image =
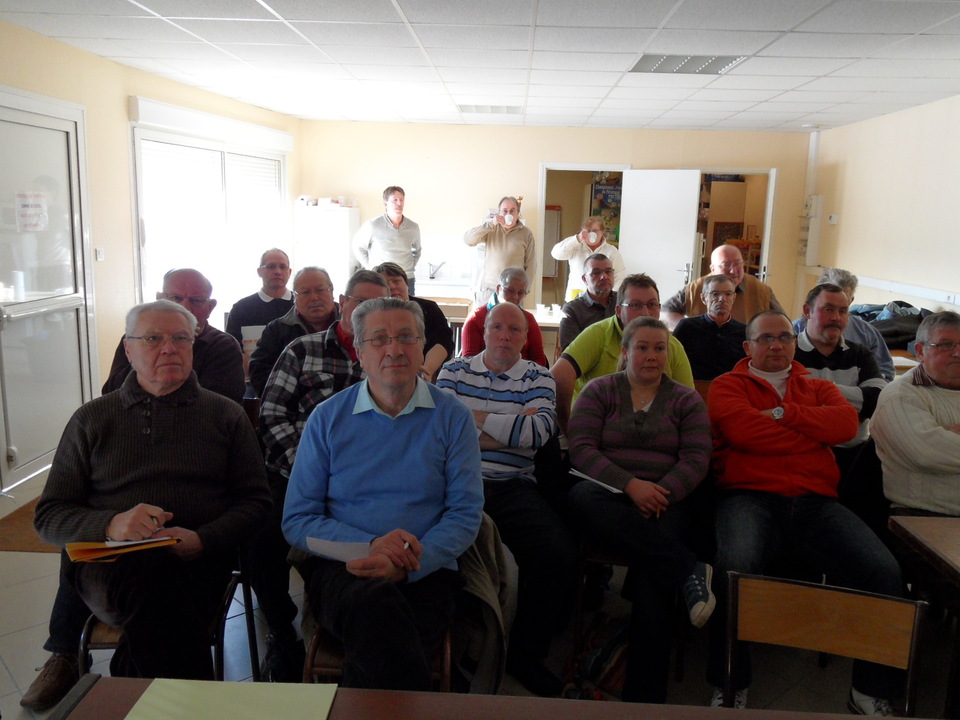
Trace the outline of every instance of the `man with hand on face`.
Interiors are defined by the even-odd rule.
[[[569,237],[556,244],[551,250],[552,257],[558,260],[567,260],[569,264],[566,297],[568,301],[573,300],[577,291],[584,292],[589,291],[589,283],[586,277],[579,274],[590,256],[600,254],[608,258],[615,272],[610,287],[617,287],[626,274],[625,266],[618,249],[606,241],[607,232],[603,219],[598,216],[590,216],[583,220],[581,230],[577,235]]]
[[[508,648],[507,671],[530,691],[543,696],[559,696],[564,684],[548,670],[543,663],[575,587],[578,547],[561,517],[551,508],[537,484],[534,458],[537,450],[557,435],[554,382],[547,369],[520,356],[526,340],[526,319],[522,310],[511,302],[494,305],[485,319],[485,350],[474,357],[457,359],[442,367],[436,386],[456,396],[471,409],[481,449],[486,513],[493,519],[520,569],[516,616]]]
[[[250,360],[250,382],[258,397],[262,397],[267,379],[276,361],[289,343],[303,335],[327,330],[339,316],[339,307],[334,299],[334,289],[328,273],[323,268],[308,266],[299,270],[294,277],[294,306],[283,316],[272,321],[265,327],[259,343]]]
[[[732,318],[732,310],[736,301],[735,282],[726,275],[711,275],[705,279],[701,298],[707,307],[707,312],[700,316],[684,318],[675,326],[674,335],[682,344],[690,361],[694,380],[709,381],[730,370],[745,356],[743,346],[745,339],[746,325]]]
[[[495,289],[501,272],[508,267],[521,267],[529,278],[536,277],[537,270],[535,240],[531,231],[520,222],[520,204],[516,197],[506,196],[500,200],[497,215],[467,232],[464,237],[464,242],[471,247],[484,243],[486,248],[483,265],[475,292],[475,301],[478,307],[487,302]]]
[[[66,578],[100,620],[124,630],[123,638],[111,661],[111,675],[128,677],[214,679],[207,631],[219,606],[231,571],[236,567],[238,545],[256,529],[271,506],[260,451],[246,415],[239,405],[200,387],[191,366],[196,320],[186,309],[162,299],[133,308],[127,316],[124,349],[132,368],[119,390],[86,403],[71,418],[61,440],[36,511],[35,526],[44,540],[62,547],[71,542],[177,537],[178,545],[122,555],[112,563],[75,563],[66,568]]]
[[[559,326],[559,339],[561,349],[565,349],[585,328],[596,322],[613,316],[617,307],[614,289],[617,272],[611,259],[603,253],[593,253],[586,258],[582,267],[582,280],[586,287],[586,291],[563,305],[562,316]]]
[[[417,377],[423,362],[424,322],[418,305],[395,298],[369,299],[352,312],[355,343],[367,379],[324,402],[310,417],[303,431],[286,498],[282,528],[290,544],[307,551],[307,538],[369,544],[367,555],[347,562],[313,555],[302,566],[309,608],[319,623],[345,645],[342,686],[390,689],[431,690],[429,658],[453,618],[455,592],[460,588],[456,559],[473,543],[480,525],[483,502],[479,447],[471,414],[463,404]]]
[[[202,387],[241,403],[244,395],[245,386],[242,353],[239,343],[228,334],[210,325],[208,320],[218,302],[212,298],[212,285],[199,271],[187,268],[171,270],[163,277],[163,290],[156,294],[156,298],[169,300],[183,307],[192,313],[197,321],[196,339],[193,348],[193,368]],[[102,389],[103,394],[119,388],[132,369],[122,340],[116,351],[108,378]]]
[[[403,269],[408,281],[410,294],[414,294],[415,278],[415,269],[421,253],[421,241],[419,225],[403,215],[405,200],[405,192],[400,186],[389,186],[382,193],[385,213],[364,223],[353,238],[354,254],[364,268],[371,269],[385,262],[395,263]]]

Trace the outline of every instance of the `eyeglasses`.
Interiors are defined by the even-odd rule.
[[[192,296],[186,296],[163,292],[157,294],[160,298],[169,300],[175,303],[182,305],[185,300],[191,305],[197,307],[201,306],[209,302],[209,298],[196,297]]]
[[[342,297],[344,297],[355,302],[358,306],[370,299],[371,298],[366,298],[354,296],[346,295]]]
[[[395,340],[401,345],[413,345],[419,343],[420,337],[409,333],[402,333],[396,336],[389,336],[385,334],[379,334],[367,339],[361,340],[360,343],[369,343],[375,347],[384,347],[391,344]]]
[[[735,296],[735,291],[716,291],[714,292],[707,293],[707,297],[711,300],[729,299]]]
[[[184,334],[176,334],[172,336],[160,335],[138,336],[125,336],[125,339],[132,340],[141,340],[148,348],[155,349],[164,346],[168,341],[173,343],[176,348],[186,348],[194,343],[194,337]]]
[[[276,270],[286,271],[290,269],[290,265],[283,263],[270,263],[272,264],[261,265],[258,269],[264,269],[272,272]]]
[[[796,341],[798,335],[792,334],[788,334],[774,335],[764,334],[751,339],[752,342],[755,342],[761,345],[770,345],[776,341],[784,345],[790,344]]]
[[[730,270],[744,267],[744,261],[738,261],[736,262],[724,262],[717,264],[717,268],[718,267],[724,270]]]
[[[620,303],[621,307],[626,307],[632,310],[639,311],[645,308],[652,311],[656,311],[661,307],[661,303],[658,301],[651,301],[646,303],[638,302],[629,302]]]
[[[959,344],[954,341],[942,341],[938,343],[927,342],[923,343],[924,346],[933,348],[938,352],[948,354],[954,352]]]
[[[304,296],[321,295],[329,293],[332,293],[333,287],[317,287],[315,288],[306,289],[299,291],[293,291],[292,293],[294,297],[302,295]]]

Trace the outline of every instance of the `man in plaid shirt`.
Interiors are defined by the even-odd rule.
[[[361,381],[365,376],[354,350],[352,316],[355,309],[365,300],[390,296],[386,283],[380,274],[361,269],[351,277],[340,300],[341,318],[324,331],[305,335],[292,341],[280,355],[267,381],[261,402],[259,434],[265,448],[268,481],[273,499],[273,511],[251,547],[248,565],[252,583],[269,626],[269,632],[262,673],[265,680],[277,682],[298,682],[302,672],[304,650],[292,625],[298,610],[289,596],[289,567],[286,561],[289,548],[280,528],[287,486],[302,431],[310,414],[318,405],[338,392]]]

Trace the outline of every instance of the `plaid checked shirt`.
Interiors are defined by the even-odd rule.
[[[332,395],[362,380],[365,376],[359,362],[353,362],[337,336],[338,321],[325,331],[306,335],[296,339],[289,344],[278,359],[267,381],[260,409],[259,434],[266,450],[266,464],[268,469],[289,478],[304,425],[313,409]]]

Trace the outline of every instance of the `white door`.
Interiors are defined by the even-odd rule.
[[[90,293],[89,251],[82,240],[86,231],[82,110],[74,106],[0,91],[0,240],[0,435],[5,453],[0,461],[0,488],[7,490],[48,468],[64,427],[74,410],[93,395],[92,368],[96,366],[94,349],[89,339],[93,335]]]
[[[697,270],[702,249],[696,233],[701,170],[626,170],[623,174],[620,227],[620,251],[628,273],[646,273],[658,284],[661,301],[665,301],[683,287],[689,278],[698,276]]]

